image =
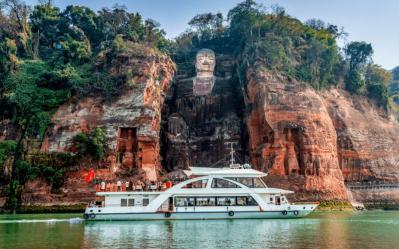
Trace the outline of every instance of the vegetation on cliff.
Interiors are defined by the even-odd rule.
[[[54,188],[62,185],[64,169],[56,167],[51,160],[45,165],[31,161],[26,153],[29,147],[27,141],[42,140],[47,128],[51,123],[51,116],[61,104],[67,101],[92,94],[101,94],[109,98],[120,93],[128,83],[126,77],[129,72],[111,72],[112,64],[119,55],[132,51],[136,54],[161,53],[165,52],[169,43],[158,23],[151,19],[144,20],[140,14],[128,12],[123,6],[116,6],[112,9],[102,9],[96,13],[87,7],[77,6],[69,6],[62,10],[52,4],[52,1],[43,1],[35,6],[29,6],[18,0],[0,0],[0,115],[3,120],[10,120],[17,130],[14,144],[2,142],[0,152],[1,166],[7,157],[14,156],[11,171],[5,179],[8,184],[6,190],[8,197],[7,204],[10,209],[14,209],[19,205],[21,192],[26,181],[40,176],[45,177]],[[80,134],[76,139],[79,155],[88,153],[98,160],[103,157],[101,134],[98,129],[95,134]]]
[[[187,59],[192,57],[197,50],[203,47],[208,47],[218,52],[233,55],[241,72],[245,72],[246,67],[260,63],[276,73],[308,83],[316,89],[320,89],[343,82],[346,89],[352,93],[363,95],[372,99],[379,105],[385,108],[387,107],[387,86],[389,81],[386,76],[389,72],[372,63],[371,57],[373,53],[372,45],[364,42],[351,42],[343,49],[339,49],[336,40],[346,35],[343,29],[316,19],[312,19],[304,23],[288,15],[282,7],[274,6],[269,10],[252,0],[246,0],[229,11],[227,18],[227,25],[224,25],[222,14],[205,13],[196,16],[188,23],[192,27],[175,40],[174,57],[179,66],[186,70]]]
[[[397,67],[395,67],[392,71],[392,80],[390,84],[389,85],[388,91],[389,97],[389,102],[395,112],[396,112],[398,120],[399,120],[399,66]]]

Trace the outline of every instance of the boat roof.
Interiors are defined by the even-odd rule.
[[[219,189],[215,192],[214,187],[209,189],[176,189],[172,191],[175,196],[184,195],[193,195],[204,196],[202,195],[208,196],[213,195],[215,196],[225,194],[237,195],[238,194],[248,194],[248,190],[239,188],[229,189]],[[155,191],[151,192],[143,191],[135,191],[133,192],[97,192],[96,195],[99,196],[126,196],[159,195],[168,191]],[[293,191],[275,188],[253,188],[252,191],[259,194],[290,194],[294,193]]]
[[[221,168],[199,167],[189,167],[190,170],[184,170],[184,173],[188,176],[203,176],[212,175],[230,177],[263,177],[267,175],[268,174],[257,170],[256,170],[249,168],[231,168],[227,167]]]

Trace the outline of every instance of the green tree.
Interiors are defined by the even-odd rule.
[[[367,64],[371,59],[373,53],[373,49],[370,43],[363,42],[352,42],[346,46],[344,50],[345,52],[349,67],[346,79],[346,89],[353,93],[359,92],[362,87],[363,87],[365,83],[364,78],[364,74],[365,68]]]
[[[365,80],[367,92],[368,96],[373,99],[380,105],[386,108],[388,101],[388,86],[392,78],[392,74],[378,65],[370,63],[367,67],[365,75]]]
[[[384,69],[380,66],[375,64],[370,63],[367,67],[365,75],[365,80],[366,84],[370,84],[377,83],[382,84],[386,86],[388,86],[392,79],[392,73]]]
[[[74,138],[74,145],[76,148],[78,152],[78,156],[82,157],[83,156],[91,156],[94,160],[99,161],[103,159],[104,153],[105,134],[102,128],[95,128],[95,129],[88,133],[78,133]]]
[[[0,94],[2,91],[2,84],[6,77],[17,70],[18,62],[18,58],[16,54],[17,52],[17,47],[15,41],[8,38],[6,38],[2,41],[0,41]]]
[[[29,16],[31,12],[31,8],[23,2],[19,0],[0,0],[0,9],[3,7],[7,14],[7,17],[0,11],[0,39],[3,36],[15,41],[19,52],[23,56],[28,56],[32,57],[32,46],[31,33],[30,26],[28,22]]]
[[[244,2],[240,3],[235,7],[229,11],[227,17],[230,22],[230,38],[234,41],[232,42],[241,45],[244,43],[246,39],[253,39],[253,28],[259,19],[261,13],[259,5],[253,0],[245,0]]]
[[[395,67],[392,71],[392,79],[395,81],[399,81],[399,66]]]
[[[31,15],[30,16],[30,22],[34,38],[33,40],[34,53],[36,56],[39,55],[43,58],[49,58],[53,54],[53,50],[58,47],[60,42],[63,35],[60,31],[58,26],[61,17],[59,8],[54,6],[49,1],[49,3],[37,5],[35,6]]]

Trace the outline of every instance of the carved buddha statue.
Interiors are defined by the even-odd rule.
[[[196,76],[193,80],[193,92],[195,96],[201,96],[208,95],[211,93],[217,77],[214,76],[214,72],[216,61],[215,54],[212,50],[208,49],[201,49],[196,56],[196,65],[195,63],[196,71]]]

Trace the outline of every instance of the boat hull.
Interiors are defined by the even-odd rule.
[[[119,213],[85,214],[85,219],[89,221],[122,221],[145,220],[197,220],[220,219],[269,219],[292,218],[299,218],[307,216],[313,210],[300,210],[296,211],[250,211],[216,212],[178,212],[164,213],[160,212],[154,213]]]

